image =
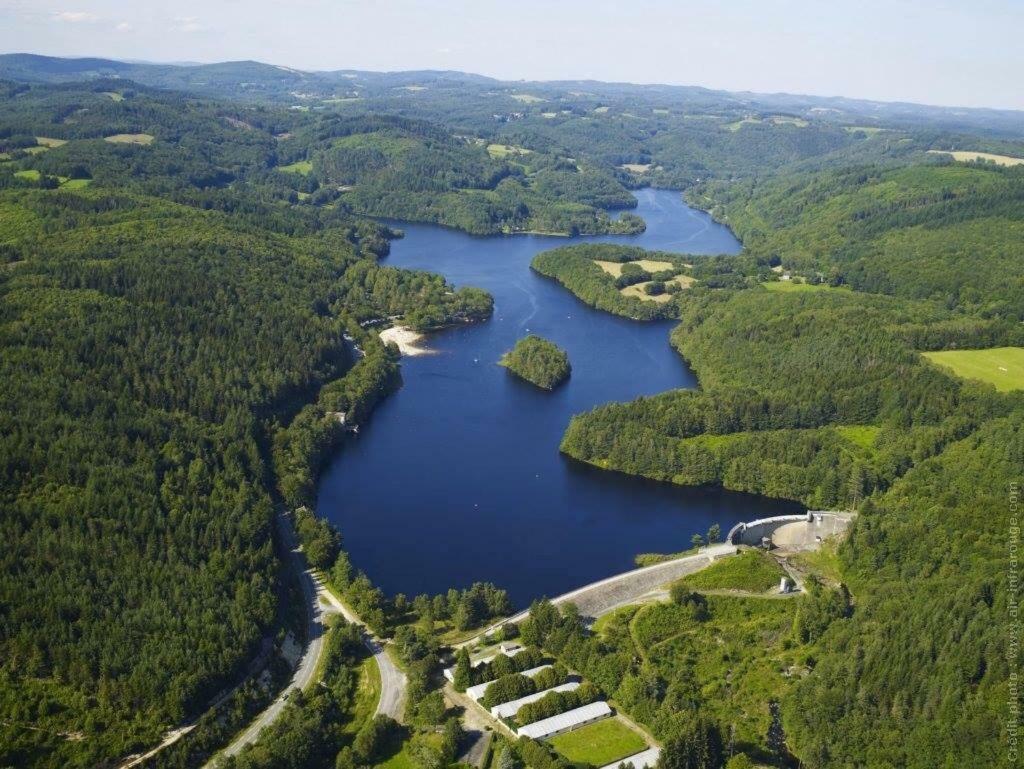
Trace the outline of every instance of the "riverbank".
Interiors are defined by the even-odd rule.
[[[382,342],[395,344],[403,356],[417,356],[434,354],[435,351],[420,345],[426,336],[405,326],[396,326],[381,331],[379,335]]]

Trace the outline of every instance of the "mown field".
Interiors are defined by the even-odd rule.
[[[549,742],[556,751],[574,763],[585,763],[597,767],[601,767],[647,749],[647,744],[643,738],[617,718],[612,717],[551,738]]]
[[[936,364],[951,370],[959,377],[984,382],[992,385],[1001,392],[1007,392],[1024,389],[1024,347],[999,347],[995,348],[974,350],[949,350],[923,353],[924,357]]]

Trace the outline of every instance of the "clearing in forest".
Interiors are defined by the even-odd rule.
[[[623,267],[627,264],[635,264],[647,272],[652,273],[672,269],[675,267],[672,263],[647,259],[625,262],[615,262],[599,260],[593,260],[601,269],[614,277],[620,277]]]
[[[153,141],[155,136],[145,133],[135,133],[133,134],[117,134],[105,137],[104,140],[111,143],[122,143],[144,145],[150,145]]]
[[[1002,166],[1015,166],[1024,164],[1024,158],[1019,158],[1015,157],[984,152],[970,151],[952,151],[928,150],[928,154],[939,154],[952,156],[956,160],[962,162],[987,161]]]
[[[1004,392],[1024,389],[1024,347],[1000,347],[995,348],[972,350],[956,350],[929,352],[922,353],[924,357],[936,364],[949,369],[956,375],[965,379],[977,380],[993,385],[998,390]]]

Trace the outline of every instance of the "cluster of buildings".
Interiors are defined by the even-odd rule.
[[[515,731],[516,736],[539,740],[553,737],[614,716],[614,711],[604,700],[590,703],[532,723],[520,726]],[[513,718],[527,704],[538,701],[552,692],[566,692],[576,690],[580,685],[579,680],[570,680],[565,683],[513,700],[495,705],[487,711],[494,719],[501,720]],[[600,769],[616,769],[624,764],[633,769],[647,769],[656,765],[660,752],[659,747],[650,747],[644,751],[625,758]],[[524,650],[521,645],[504,643],[499,648],[499,652],[472,662],[474,667],[490,661],[499,655],[514,656]],[[479,704],[494,680],[466,688],[466,695]],[[521,675],[532,678],[552,665],[546,664],[522,671]],[[448,681],[454,681],[454,667],[443,670]]]

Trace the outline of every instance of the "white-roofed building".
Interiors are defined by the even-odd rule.
[[[646,750],[602,767],[601,769],[616,769],[623,764],[633,767],[633,769],[642,769],[655,767],[660,756],[660,748],[656,747],[651,747]]]
[[[467,696],[471,697],[474,701],[478,701],[484,694],[489,686],[494,682],[493,680],[466,688],[466,692]],[[551,667],[550,663],[523,671],[519,674],[532,678],[535,675],[543,670]]]
[[[491,715],[498,719],[514,716],[522,706],[540,699],[551,692],[560,692],[571,691],[581,686],[578,682],[573,681],[539,692],[514,700],[496,705],[490,709]]]
[[[595,722],[612,715],[612,710],[606,701],[599,701],[523,726],[516,731],[518,736],[524,736],[534,739],[540,739],[563,733],[587,724]]]
[[[500,646],[501,652],[499,653],[509,657],[513,657],[526,649],[521,645],[505,643]],[[477,667],[493,660],[500,655],[496,653],[471,661],[471,667]],[[454,682],[454,676],[455,666],[443,669],[443,676],[450,682]]]

